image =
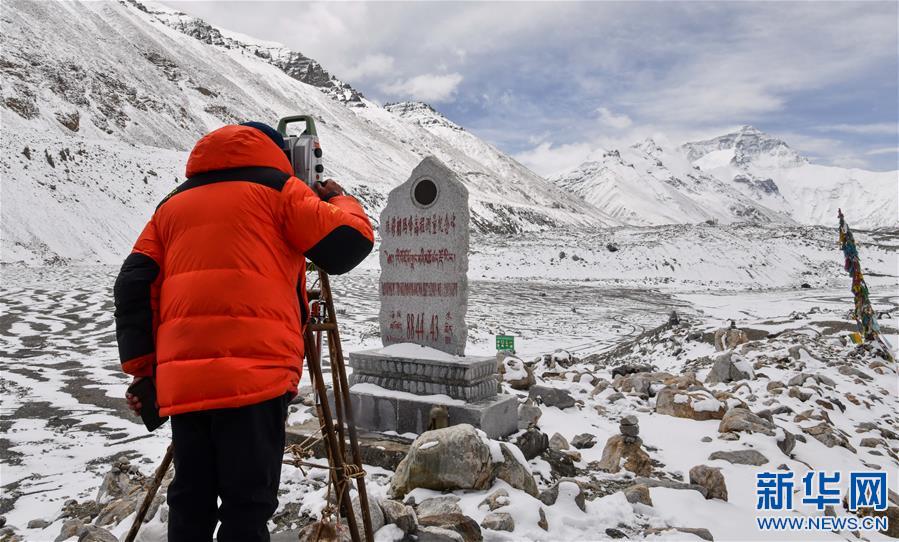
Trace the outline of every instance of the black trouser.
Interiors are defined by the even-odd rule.
[[[260,403],[237,408],[193,412],[171,416],[174,455],[175,476],[168,490],[167,502],[170,508],[168,532],[168,542],[211,542],[217,520],[222,521],[216,539],[220,542],[253,542],[270,540],[267,523],[277,508],[277,496],[285,438],[285,422],[290,396],[286,395]],[[222,502],[217,509],[217,498]]]

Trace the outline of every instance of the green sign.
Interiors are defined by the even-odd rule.
[[[506,335],[496,335],[496,347],[497,351],[507,351],[514,352],[514,337]]]

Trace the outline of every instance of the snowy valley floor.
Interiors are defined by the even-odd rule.
[[[709,529],[715,540],[856,539],[852,533],[762,533],[755,528],[755,473],[783,465],[801,475],[809,469],[835,471],[885,469],[895,489],[899,448],[896,371],[869,356],[856,357],[844,338],[853,327],[847,316],[851,301],[847,278],[840,284],[838,266],[808,280],[812,288],[798,288],[801,277],[791,276],[749,286],[714,277],[674,284],[661,279],[649,289],[636,286],[640,269],[620,273],[621,279],[586,280],[568,266],[564,282],[551,282],[552,264],[529,270],[539,280],[521,280],[515,262],[530,255],[505,247],[506,255],[483,262],[474,254],[469,315],[471,354],[491,354],[495,333],[515,334],[520,357],[526,362],[562,347],[578,360],[565,369],[536,363],[537,384],[566,389],[580,404],[563,410],[544,405],[538,427],[550,436],[557,432],[569,441],[579,433],[594,433],[597,445],[581,450],[575,473],[587,492],[587,514],[562,501],[548,507],[523,492],[509,488],[515,530],[511,533],[483,529],[485,540],[589,540],[610,538],[610,528],[634,538],[700,540],[690,533],[651,530],[669,526]],[[127,380],[119,371],[112,322],[111,286],[117,269],[111,266],[36,268],[4,266],[2,270],[0,463],[3,467],[0,512],[25,540],[54,540],[60,534],[64,502],[95,500],[102,478],[116,458],[127,458],[145,474],[152,473],[170,439],[168,425],[151,435],[126,411],[122,397]],[[736,350],[756,370],[743,387],[736,383],[705,385],[712,391],[730,394],[721,400],[731,406],[744,401],[755,412],[768,408],[776,427],[802,437],[789,457],[779,449],[776,438],[762,433],[737,433],[738,440],[722,440],[718,420],[699,421],[655,413],[657,382],[643,395],[611,376],[611,368],[622,363],[646,363],[677,377],[691,370],[704,383],[714,352],[710,336],[732,318],[756,339]],[[723,468],[729,500],[705,500],[697,491],[652,487],[652,506],[630,505],[619,490],[633,483],[625,473],[606,473],[595,468],[607,439],[618,433],[618,420],[625,414],[636,414],[655,478],[685,481],[691,467],[702,464]],[[377,345],[377,272],[370,267],[333,280],[346,351]],[[307,479],[291,467],[283,469],[279,528],[295,526],[297,519],[320,510],[323,491],[320,477]],[[896,277],[882,272],[896,261],[895,245],[881,247],[881,276],[869,280],[873,302],[879,311],[899,314]],[[759,451],[770,461],[761,468],[707,459],[713,451]],[[477,506],[491,490],[469,494],[457,492],[464,513],[479,522],[487,511]],[[551,464],[539,457],[529,462],[541,490],[554,485]],[[370,492],[384,497],[391,472],[369,467]],[[163,540],[165,506],[144,529],[140,540]],[[603,242],[595,252],[579,256],[595,267],[607,253]],[[659,330],[674,309],[685,323],[681,328]],[[881,321],[894,345],[898,342],[894,317]],[[308,418],[305,406],[292,405],[292,423]],[[537,527],[539,505],[545,508],[549,531]],[[109,530],[121,537],[130,523],[129,517]],[[796,515],[821,515],[812,508],[798,506]],[[36,518],[51,523],[44,528],[26,528]],[[879,533],[861,533],[868,540],[885,539]],[[546,251],[560,252],[549,238]],[[431,494],[417,489],[417,501]]]

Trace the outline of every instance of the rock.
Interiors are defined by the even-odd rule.
[[[712,438],[708,436],[705,436],[701,438],[701,442],[708,443],[708,442],[712,442],[713,440]]]
[[[302,527],[297,536],[298,542],[352,542],[349,528],[344,522],[336,523],[316,521]]]
[[[624,494],[629,503],[641,503],[648,506],[653,506],[649,489],[645,484],[636,484],[631,486],[630,486],[624,490]]]
[[[592,434],[587,433],[583,433],[575,436],[572,440],[571,445],[578,449],[588,449],[594,447],[596,443],[596,436]]]
[[[515,526],[513,517],[508,512],[492,512],[487,514],[480,524],[480,526],[487,529],[510,532],[514,531]]]
[[[530,390],[529,397],[541,404],[548,406],[554,406],[563,409],[571,407],[575,405],[575,401],[567,390],[545,386],[533,386]]]
[[[555,505],[561,493],[565,500],[573,500],[582,511],[586,511],[585,496],[583,489],[579,482],[572,478],[562,478],[551,487],[541,492],[538,497],[539,500],[548,506]]]
[[[755,433],[762,433],[771,436],[775,436],[775,427],[773,423],[753,413],[745,408],[731,408],[725,414],[722,419],[718,429],[720,433],[724,433],[744,431]]]
[[[670,326],[676,326],[680,324],[680,320],[678,315],[676,311],[672,310],[670,314],[669,313],[668,324]]]
[[[789,397],[796,398],[804,402],[809,400],[814,393],[806,389],[797,387],[793,386],[795,387],[790,387],[788,393]]]
[[[574,463],[579,462],[582,460],[582,456],[580,452],[576,450],[566,450],[561,453],[563,453],[567,455],[571,458]]]
[[[881,511],[877,511],[872,508],[859,508],[856,515],[863,516],[868,516],[887,517],[888,521],[887,530],[879,531],[881,533],[892,538],[899,538],[899,507],[888,504],[887,510]]]
[[[684,392],[671,388],[664,388],[657,393],[656,400],[656,413],[697,420],[723,419],[727,406],[705,390],[690,392]]]
[[[691,490],[699,492],[706,499],[709,491],[704,487],[696,484],[679,482],[671,480],[666,480],[643,477],[635,477],[634,483],[644,485],[650,488],[655,487],[661,487],[680,490]]]
[[[724,501],[728,501],[728,494],[724,478],[719,468],[710,467],[705,465],[699,465],[690,469],[689,474],[689,479],[691,484],[695,484],[706,488],[707,492],[706,499],[720,499]]]
[[[606,528],[605,531],[606,535],[613,539],[620,539],[628,537],[625,533],[618,529],[614,528]]]
[[[778,381],[770,381],[766,386],[766,390],[770,392],[775,390],[777,389],[781,389],[785,387],[785,383]]]
[[[80,534],[85,527],[84,523],[81,519],[73,518],[65,521],[62,526],[60,533],[56,538],[54,542],[60,542]]]
[[[500,364],[500,371],[503,381],[516,390],[527,390],[536,384],[536,379],[532,368],[517,357],[511,356],[506,356]]]
[[[574,466],[572,458],[564,453],[549,449],[542,454],[543,459],[547,461],[550,465],[552,475],[557,478],[562,477],[572,477],[576,475],[576,470]]]
[[[394,500],[385,499],[380,502],[380,506],[383,512],[385,523],[397,525],[404,533],[408,534],[414,532],[418,525],[416,512],[412,507]]]
[[[790,455],[795,446],[796,440],[795,436],[791,433],[781,428],[776,428],[777,444],[781,451],[788,456]]]
[[[610,382],[604,379],[599,379],[597,383],[594,387],[590,394],[591,397],[594,397],[609,387]]]
[[[709,542],[715,542],[709,530],[704,528],[671,527],[666,527],[664,528],[648,528],[644,530],[644,536],[661,535],[667,531],[673,531],[695,535],[695,536],[700,538]]]
[[[532,399],[528,398],[524,403],[519,406],[518,411],[518,425],[519,429],[527,429],[531,427],[536,427],[540,418],[542,415],[542,411]]]
[[[437,527],[421,527],[417,533],[417,542],[466,542],[463,536],[455,531]]]
[[[729,433],[724,433],[720,434],[718,438],[721,440],[730,441],[735,441],[740,439],[739,433],[731,432],[727,432]]]
[[[538,487],[529,467],[524,457],[520,452],[516,454],[517,450],[513,450],[514,445],[506,443],[499,443],[503,456],[503,462],[495,465],[495,476],[517,489],[524,491],[530,495],[535,496],[538,494]]]
[[[549,440],[546,434],[535,428],[530,428],[517,438],[515,443],[522,452],[527,460],[531,460],[540,455],[549,448]]]
[[[735,348],[735,347],[748,342],[748,337],[745,332],[735,327],[732,322],[732,327],[719,329],[714,336],[714,343],[717,351],[722,351]]]
[[[711,385],[755,378],[751,364],[743,357],[731,351],[723,353],[715,358],[713,365],[704,383]]]
[[[476,521],[471,518],[460,513],[445,514],[435,515],[419,518],[420,531],[425,527],[435,527],[448,530],[453,531],[461,535],[464,542],[480,542],[483,538],[480,528]]]
[[[762,454],[755,450],[742,450],[738,451],[717,451],[712,453],[709,457],[710,460],[722,460],[727,461],[733,464],[737,464],[759,466],[766,464],[770,461]]]
[[[635,425],[620,425],[619,428],[620,433],[625,436],[634,438],[639,436],[639,426]]]
[[[32,519],[27,524],[27,529],[44,529],[50,525],[51,525],[51,522],[44,519]]]
[[[90,524],[85,526],[79,535],[78,542],[119,542],[117,537],[105,529],[96,525]]]
[[[556,451],[561,451],[569,449],[569,443],[560,433],[555,433],[549,440],[549,448]]]
[[[881,439],[868,437],[861,439],[859,446],[861,447],[875,448],[882,443]]]
[[[624,394],[623,394],[619,392],[617,392],[610,394],[606,399],[609,403],[613,403],[624,398]]]
[[[826,422],[823,421],[815,426],[802,428],[803,432],[812,436],[827,447],[841,446],[857,454],[857,451],[849,442],[847,438],[832,427]]]
[[[509,494],[506,489],[500,488],[492,493],[479,504],[479,507],[483,506],[487,506],[490,511],[493,511],[503,506],[509,505],[511,502]]]
[[[611,374],[612,378],[619,376],[624,376],[637,373],[646,372],[652,372],[653,370],[652,365],[642,364],[623,364],[612,369]]]
[[[462,514],[462,511],[458,504],[460,498],[454,495],[443,496],[430,498],[424,500],[416,506],[416,513],[420,522],[423,517],[434,515],[449,514]]]
[[[539,508],[539,519],[537,523],[538,526],[545,531],[548,531],[548,523],[543,508]]]
[[[625,459],[624,468],[640,476],[649,476],[652,472],[652,465],[650,457],[642,448],[639,438],[635,439],[621,435],[614,435],[608,439],[603,451],[598,468],[607,472],[616,473],[621,469],[621,459]]]
[[[413,489],[420,488],[439,490],[472,489],[487,489],[495,478],[490,447],[471,424],[460,424],[441,429],[424,432],[413,442],[406,457],[399,464],[391,480],[390,493],[391,497],[401,497]]]

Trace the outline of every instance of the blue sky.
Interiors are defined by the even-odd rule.
[[[696,2],[488,3],[425,2],[413,3],[175,2],[168,4],[225,28],[285,44],[321,62],[325,68],[379,102],[417,99],[430,103],[449,118],[491,142],[540,173],[549,175],[579,164],[592,150],[627,145],[651,136],[675,143],[718,135],[748,123],[780,137],[818,163],[883,170],[897,169],[899,110],[899,39],[897,2],[711,3]]]

